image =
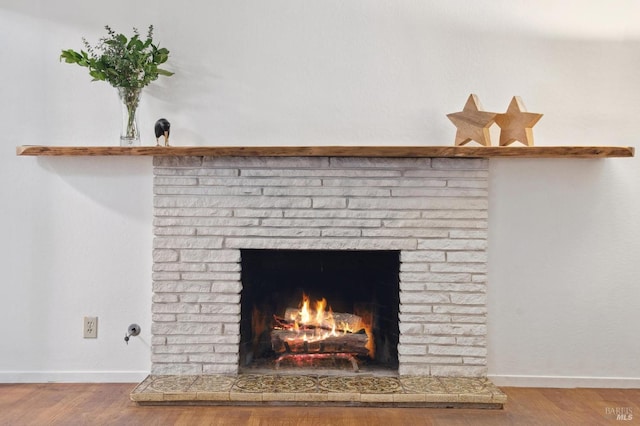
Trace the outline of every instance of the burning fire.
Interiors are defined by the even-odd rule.
[[[365,332],[367,336],[368,340],[365,347],[368,351],[371,358],[373,358],[375,353],[374,343],[371,327],[371,316],[368,315],[370,321],[363,321],[361,317],[350,314],[334,314],[331,308],[327,303],[325,297],[315,302],[315,310],[311,306],[311,301],[307,295],[303,293],[303,297],[298,309],[291,308],[287,310],[284,318],[287,322],[286,328],[295,332],[294,334],[287,337],[284,340],[290,343],[299,342],[317,342],[334,337],[344,336],[352,333]]]
[[[336,336],[340,335],[336,331],[336,325],[331,308],[327,308],[327,300],[323,298],[315,303],[315,310],[310,309],[310,301],[307,295],[303,293],[303,299],[298,311],[289,312],[289,319],[293,324],[293,329],[298,332],[302,332],[300,336],[292,337],[286,340],[292,341],[300,338],[304,341],[311,342],[323,340],[331,336]],[[347,328],[339,329],[345,334],[352,331]]]

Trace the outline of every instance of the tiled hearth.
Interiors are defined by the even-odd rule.
[[[327,405],[432,407],[501,408],[506,401],[506,395],[485,378],[443,378],[424,376],[383,377],[363,376],[270,375],[240,375],[234,376],[216,375],[186,376],[150,376],[132,392],[131,399],[141,404],[191,404],[195,403],[224,405],[241,404],[272,404],[309,405],[318,404]]]
[[[157,398],[186,401],[171,389],[164,391],[161,383],[183,383],[182,391],[199,401],[216,382],[216,401],[269,401],[276,393],[287,398],[286,386],[309,386],[309,390],[295,391],[295,398],[330,398],[344,394],[361,402],[378,398],[389,403],[404,399],[424,403],[430,402],[430,388],[437,399],[443,389],[459,401],[458,383],[474,384],[485,403],[501,402],[502,395],[486,380],[486,320],[488,181],[487,160],[442,158],[268,157],[154,157],[154,242],[152,375],[133,392],[132,399]],[[395,377],[344,376],[340,390],[327,385],[339,379],[320,376],[245,375],[241,373],[240,342],[241,253],[242,249],[299,250],[392,250],[400,252],[399,365]],[[376,392],[360,383],[392,383],[397,391]],[[262,391],[244,389],[243,382],[266,385]],[[427,388],[413,387],[409,384],[423,383]],[[448,378],[467,378],[460,383]],[[349,386],[352,381],[359,390]]]

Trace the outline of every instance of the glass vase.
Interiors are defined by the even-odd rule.
[[[137,122],[137,113],[142,90],[141,88],[118,87],[118,94],[121,102],[122,112],[122,128],[120,138],[120,146],[126,147],[139,146],[141,145],[138,123]]]

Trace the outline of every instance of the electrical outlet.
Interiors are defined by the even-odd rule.
[[[97,338],[98,317],[84,317],[83,326],[83,338]]]

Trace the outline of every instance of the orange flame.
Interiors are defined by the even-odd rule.
[[[326,300],[327,299],[323,298],[321,300],[316,302],[316,310],[315,323],[318,325],[323,325],[323,324],[325,320],[325,315],[324,311],[326,306]]]
[[[307,296],[303,294],[303,304],[301,309],[300,310],[300,323],[306,326],[309,322],[311,317],[309,309],[309,300]]]
[[[307,295],[303,294],[301,302],[297,310],[289,311],[289,320],[294,323],[292,329],[297,333],[297,337],[293,337],[287,338],[291,341],[299,339],[305,342],[314,342],[325,339],[331,336],[337,336],[360,331],[358,330],[353,330],[347,321],[336,321],[332,310],[325,298],[315,302],[315,310],[311,310],[311,301]],[[371,314],[370,311],[362,325],[368,337],[367,347],[372,358],[374,357],[375,350],[373,340]]]

